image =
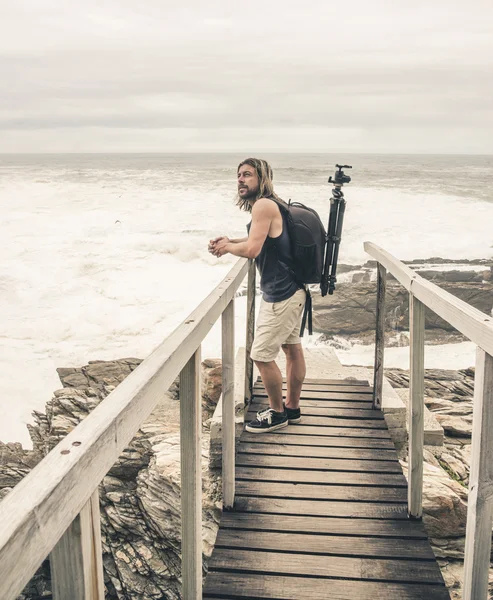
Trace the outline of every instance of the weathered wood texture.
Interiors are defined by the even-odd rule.
[[[366,409],[361,415],[359,400],[338,399],[345,393],[332,390],[343,387],[337,382],[325,386],[319,381],[319,395],[331,394],[331,400],[301,400],[302,422],[271,434],[256,435],[243,432],[238,449],[236,465],[236,497],[233,511],[223,514],[204,589],[204,598],[255,598],[285,600],[297,598],[353,600],[377,597],[389,600],[445,599],[449,597],[421,521],[409,520],[407,512],[407,484],[391,440],[374,436],[387,433],[379,410]],[[266,405],[263,397],[254,397],[252,411]],[[354,410],[355,419],[347,418],[349,410]],[[358,419],[365,427],[354,427]]]
[[[200,384],[201,364],[200,347],[194,354],[180,374],[180,431],[181,453],[181,497],[182,519],[182,589],[183,597],[192,600],[200,600],[202,588],[202,500],[201,433],[202,429]]]
[[[385,311],[386,289],[386,269],[380,264],[377,265],[377,294],[376,317],[375,349],[374,372],[374,380],[373,407],[379,410],[382,406],[383,382],[384,364],[385,334]]]
[[[253,344],[255,324],[255,305],[256,283],[256,268],[254,260],[250,260],[248,270],[247,295],[246,333],[246,342],[245,347],[246,351],[245,358],[245,389],[244,394],[246,403],[250,402],[252,394],[253,380],[253,362],[250,356],[250,352]]]
[[[492,518],[493,514],[493,388],[493,358],[478,347],[476,357],[472,444],[465,554],[463,600],[488,600],[488,577],[490,562]]]
[[[424,323],[426,306],[477,345],[477,361],[476,365],[471,466],[466,537],[463,600],[486,600],[488,596],[488,574],[491,546],[491,532],[493,515],[493,317],[476,309],[417,274],[383,249],[369,242],[364,243],[365,250],[377,261],[378,268],[385,268],[410,292],[411,366],[409,444],[409,506],[410,516],[421,517],[422,487],[423,431]]]
[[[104,600],[104,582],[102,558],[101,531],[99,499],[99,494],[96,490],[54,548],[50,555],[50,563],[52,583],[52,591],[54,600]]]
[[[367,253],[381,264],[409,291],[422,303],[489,354],[493,356],[493,317],[482,312],[434,284],[424,279],[400,261],[381,248],[369,242],[365,242],[364,246]]]
[[[408,463],[409,491],[408,495],[409,515],[414,518],[421,518],[422,514],[423,468],[424,422],[424,350],[425,328],[425,306],[410,293],[410,384],[409,419],[409,453]]]
[[[234,397],[235,387],[234,374],[235,370],[234,365],[234,323],[235,315],[233,298],[222,315],[222,436],[222,472],[223,506],[226,510],[233,506],[235,491],[235,401]]]
[[[0,504],[0,563],[3,567],[0,582],[0,599],[7,600],[15,599],[85,505],[98,485],[160,400],[234,297],[248,270],[248,260],[240,259],[224,279],[172,334],[101,403],[24,478]]]

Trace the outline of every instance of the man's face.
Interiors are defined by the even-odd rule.
[[[239,168],[237,177],[238,193],[239,197],[243,199],[248,200],[256,197],[259,187],[259,183],[256,169],[248,165],[243,165]]]

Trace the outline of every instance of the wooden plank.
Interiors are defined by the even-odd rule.
[[[287,552],[263,551],[259,557],[259,551],[253,550],[230,548],[217,548],[209,562],[209,571],[238,571],[245,572],[254,571],[268,579],[265,575],[290,575],[295,573],[299,576],[353,579],[365,581],[381,581],[444,584],[439,568],[434,560],[423,560],[419,561],[410,559],[393,560],[389,558],[376,558],[331,555],[325,556]],[[292,548],[298,548],[294,538]],[[224,572],[225,577],[229,576]]]
[[[300,407],[303,415],[340,417],[345,418],[354,418],[384,420],[383,412],[371,409],[371,403],[368,403],[368,408],[360,403],[355,406],[351,403],[346,403],[326,402],[329,406],[313,401],[305,401],[300,403]],[[251,404],[251,410],[258,411],[266,408],[270,405],[266,402],[256,402]],[[344,403],[346,406],[339,406]]]
[[[182,594],[185,599],[200,600],[202,592],[202,491],[201,444],[202,429],[200,384],[201,380],[201,355],[199,347],[180,374],[180,436],[181,458],[181,486],[182,572]]]
[[[312,500],[281,498],[270,497],[266,498],[251,496],[237,496],[235,500],[235,511],[242,512],[269,513],[291,515],[322,516],[383,519],[408,519],[407,508],[405,504],[399,503],[354,502],[329,500]]]
[[[253,382],[253,362],[250,356],[251,349],[253,344],[255,324],[255,306],[256,284],[256,268],[254,260],[250,259],[249,261],[247,287],[246,330],[245,357],[245,390],[244,394],[246,403],[250,401],[252,396]]]
[[[403,487],[407,489],[407,481],[402,473],[366,473],[339,471],[327,471],[299,469],[277,468],[268,468],[261,466],[238,466],[236,470],[236,480],[248,481],[276,482],[291,483],[320,484],[342,485],[394,487]]]
[[[380,409],[382,405],[383,391],[384,350],[385,348],[385,310],[386,288],[386,269],[381,264],[377,264],[377,292],[376,315],[376,329],[375,348],[374,371],[374,385],[373,404],[374,408]]]
[[[409,267],[382,248],[370,242],[364,242],[364,250],[377,261],[403,285],[407,291],[411,291],[411,282],[419,276]]]
[[[363,536],[383,538],[389,537],[402,539],[406,544],[412,539],[419,539],[429,547],[426,531],[421,521],[380,519],[321,517],[279,514],[265,514],[242,512],[223,512],[220,523],[221,531],[228,529],[252,530],[257,532],[268,531],[299,533],[329,534],[333,536],[359,537]]]
[[[367,600],[372,597],[381,600],[450,600],[450,595],[444,585],[398,583],[328,579],[311,577],[281,576],[260,577],[256,574],[246,573],[228,573],[212,571],[207,576],[204,598],[220,597],[224,600],[234,598],[289,600],[297,599],[326,600]]]
[[[410,293],[409,297],[410,307],[410,390],[408,413],[409,445],[408,471],[409,483],[408,497],[409,513],[412,518],[422,518],[423,466],[424,420],[424,374],[425,308],[423,304]]]
[[[303,382],[303,386],[308,385],[322,386],[333,385],[363,386],[369,387],[369,383],[368,380],[361,380],[349,378],[341,379],[332,379],[314,378],[310,378],[306,377]],[[255,382],[255,385],[263,385],[263,383],[260,376],[258,376]],[[287,378],[283,376],[283,384],[287,384]]]
[[[280,437],[279,431],[271,434],[252,434],[244,431],[241,436],[241,441],[246,442],[279,445],[290,445],[315,447],[317,446],[349,448],[382,449],[395,450],[395,447],[391,439],[373,439],[369,437],[365,438],[333,436],[328,436],[324,437],[320,436],[308,435],[292,435],[292,425],[284,430],[285,434]]]
[[[244,456],[248,453],[253,455],[257,454],[283,457],[330,458],[352,460],[377,461],[397,461],[397,454],[393,448],[380,449],[354,448],[350,447],[338,446],[329,447],[313,445],[303,445],[299,446],[286,444],[270,443],[261,443],[241,442],[238,448],[238,452]]]
[[[490,355],[493,355],[493,318],[468,304],[457,297],[418,275],[384,250],[366,241],[365,248],[368,253],[387,268],[390,273],[420,301],[426,306]]]
[[[236,485],[237,495],[246,496],[305,499],[310,500],[344,500],[348,502],[364,502],[407,503],[407,490],[403,488],[392,488],[359,486],[315,485],[298,483],[298,484],[274,482],[245,481],[237,480]]]
[[[304,456],[285,456],[282,454],[275,456],[239,453],[236,462],[237,466],[244,466],[267,467],[283,469],[323,470],[330,471],[354,472],[367,473],[391,473],[402,474],[402,469],[398,461],[382,461],[365,460],[322,458],[308,458]]]
[[[302,424],[307,426],[326,427],[324,426],[343,428],[355,428],[387,430],[386,422],[382,419],[373,419],[353,418],[347,419],[339,416],[335,417],[324,416],[318,415],[314,416],[303,413],[302,416]],[[257,405],[247,412],[247,420],[251,420],[255,419],[257,412]]]
[[[235,346],[234,334],[235,320],[234,299],[232,299],[222,315],[222,475],[223,509],[231,509],[234,503],[235,485],[235,376],[235,362],[234,358]]]
[[[306,399],[311,399],[320,401],[323,400],[338,400],[358,402],[367,402],[372,400],[373,397],[371,392],[365,393],[360,392],[356,393],[349,393],[341,391],[302,391],[300,396],[301,400]],[[254,392],[254,398],[265,398],[268,396],[266,391],[259,390]],[[286,396],[284,393],[284,399]]]
[[[474,392],[472,445],[465,552],[463,600],[486,600],[488,596],[488,575],[490,563],[493,500],[491,495],[493,479],[493,358],[477,347]]]
[[[99,496],[97,489],[56,545],[50,555],[50,562],[52,585],[53,600],[104,600],[104,581],[102,557],[101,530]]]
[[[247,259],[240,259],[224,279],[172,334],[121,383],[18,484],[0,504],[0,562],[3,574],[0,580],[0,599],[7,600],[17,597],[40,565],[78,514],[93,492],[163,396],[234,296],[247,272],[248,264]]]
[[[302,391],[307,392],[330,392],[339,393],[337,392],[352,394],[372,394],[372,388],[367,385],[349,385],[345,384],[339,385],[336,384],[332,385],[327,385],[307,384],[304,382],[302,387]],[[265,387],[263,383],[259,383],[254,386],[254,392],[265,392]],[[283,391],[287,391],[287,384],[283,383],[282,387]]]
[[[319,426],[305,425],[302,423],[292,425],[276,431],[275,434],[281,438],[288,436],[294,436],[305,435],[313,437],[323,436],[328,437],[368,438],[371,439],[390,440],[391,438],[387,429],[368,429],[356,427]],[[262,438],[269,434],[262,433]],[[260,434],[250,434],[258,436]]]

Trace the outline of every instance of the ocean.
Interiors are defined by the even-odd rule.
[[[0,440],[30,443],[25,424],[31,421],[31,410],[41,410],[60,384],[55,368],[82,365],[91,360],[106,360],[132,356],[144,358],[172,331],[219,282],[237,259],[228,255],[218,260],[207,252],[208,240],[217,236],[244,237],[249,216],[234,205],[237,165],[244,156],[229,154],[69,155],[0,155],[0,185],[2,258],[0,264],[0,301],[2,320],[0,343]],[[344,188],[347,204],[339,263],[363,264],[369,257],[364,254],[363,241],[374,241],[401,259],[440,257],[454,259],[493,257],[493,156],[262,154],[273,165],[275,189],[281,197],[313,206],[327,222],[331,188],[326,179],[335,172],[335,162],[354,165],[348,173],[354,180]],[[474,345],[466,343],[427,349],[427,367],[460,368],[474,364]],[[345,364],[373,364],[372,348],[355,346],[337,351]],[[203,344],[203,358],[220,356],[220,326],[216,326]],[[394,348],[386,353],[386,366],[407,366],[409,348]],[[243,343],[245,299],[240,297],[237,304],[237,344]],[[317,336],[305,337],[304,344],[317,344]]]

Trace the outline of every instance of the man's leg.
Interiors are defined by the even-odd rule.
[[[268,395],[271,408],[278,412],[284,412],[282,390],[282,375],[280,370],[275,361],[263,362],[255,360],[255,363],[259,371]]]
[[[286,355],[287,386],[286,407],[291,409],[295,409],[299,408],[301,390],[306,374],[306,366],[302,346],[300,342],[299,344],[285,344],[281,346]]]

